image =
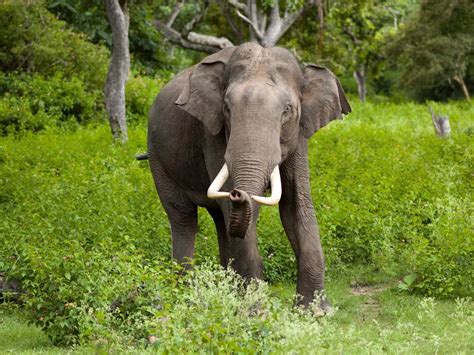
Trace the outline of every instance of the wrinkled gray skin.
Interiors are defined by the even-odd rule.
[[[173,246],[173,257],[183,264],[193,257],[195,237],[197,230],[197,206],[206,207],[215,222],[218,238],[221,264],[227,266],[232,259],[231,266],[245,278],[262,278],[262,262],[257,247],[256,228],[259,206],[248,195],[264,195],[269,183],[270,174],[276,165],[280,166],[283,193],[279,205],[281,220],[296,255],[298,266],[297,293],[301,295],[299,304],[308,305],[316,294],[324,289],[324,259],[310,191],[307,151],[307,140],[319,129],[332,120],[351,110],[336,76],[326,69],[312,65],[302,67],[290,52],[281,48],[264,48],[254,43],[247,43],[237,47],[227,48],[206,58],[200,63],[180,73],[160,91],[150,112],[148,138],[149,161],[159,196],[170,220]],[[207,199],[206,191],[225,162],[229,167],[230,178],[220,191],[233,191],[228,199],[214,200]],[[323,309],[329,306],[324,299],[320,304]]]

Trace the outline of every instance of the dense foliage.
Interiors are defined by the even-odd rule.
[[[52,130],[18,139],[11,137],[2,138],[0,154],[0,207],[3,218],[0,228],[3,242],[0,248],[0,267],[22,282],[27,296],[25,300],[35,319],[57,341],[70,343],[102,333],[88,328],[103,323],[106,328],[126,319],[134,324],[136,317],[145,317],[154,298],[149,295],[170,292],[174,295],[180,293],[169,263],[170,249],[168,221],[156,195],[147,164],[134,161],[134,155],[145,148],[144,128],[132,129],[129,146],[112,145],[107,127],[103,125],[95,129],[82,129],[69,133]],[[472,294],[474,249],[472,234],[472,189],[470,185],[473,150],[474,115],[471,106],[457,104],[437,107],[451,115],[454,136],[447,140],[438,139],[432,131],[429,115],[425,107],[414,105],[366,104],[343,122],[335,122],[317,134],[311,142],[312,191],[317,210],[328,266],[328,280],[344,273],[358,263],[369,265],[383,274],[407,276],[406,289],[442,296]],[[284,281],[294,282],[296,269],[293,254],[284,233],[275,208],[263,208],[258,226],[259,243],[265,266],[265,277],[269,282]],[[205,210],[200,212],[200,226],[196,246],[198,262],[209,259],[217,262],[217,246],[214,228]],[[95,313],[125,299],[120,315]],[[143,329],[129,336],[141,338],[146,333]]]
[[[62,125],[69,123],[86,123],[103,118],[100,113],[103,109],[103,97],[102,93],[107,67],[108,55],[105,48],[89,43],[84,36],[67,29],[65,22],[59,21],[40,4],[35,2],[21,3],[7,1],[0,6],[0,21],[3,25],[0,31],[0,46],[2,50],[0,54],[0,135],[12,132],[39,131],[47,126]]]
[[[467,0],[454,1],[444,0],[430,0],[422,2],[421,8],[405,26],[391,47],[390,52],[400,62],[398,66],[402,74],[401,83],[406,91],[418,99],[429,97],[441,100],[447,97],[463,97],[463,92],[461,85],[465,85],[468,91],[474,88],[474,27],[471,22],[474,16],[474,2]]]
[[[130,22],[129,34],[130,50],[134,69],[148,75],[154,75],[158,72],[168,74],[191,63],[190,58],[196,58],[195,54],[186,53],[178,48],[172,48],[162,37],[153,24],[154,17],[158,14],[168,14],[172,8],[172,4],[168,1],[138,0],[129,0]],[[46,7],[60,19],[66,22],[77,32],[86,34],[91,42],[104,45],[112,49],[112,35],[107,18],[105,7],[102,2],[93,0],[44,0]],[[188,20],[192,18],[195,5],[188,4],[189,10],[183,20]]]
[[[5,72],[18,72],[35,73],[48,77],[62,73],[64,80],[76,77],[85,82],[90,89],[101,89],[104,83],[107,66],[108,54],[103,47],[91,44],[83,34],[76,33],[67,28],[65,22],[59,21],[38,2],[18,2],[7,0],[0,5],[0,22],[2,26],[0,33],[0,46],[2,50],[0,54],[0,71]]]

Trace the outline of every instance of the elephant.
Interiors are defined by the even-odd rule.
[[[308,138],[331,121],[351,112],[351,108],[340,83],[334,74],[326,68],[312,64],[303,66],[290,51],[279,47],[264,47],[252,42],[224,49],[205,58],[199,63],[177,74],[157,95],[149,114],[146,154],[158,194],[169,220],[171,228],[173,258],[186,268],[194,253],[195,236],[197,232],[197,205],[206,208],[213,220],[217,231],[220,262],[224,267],[230,266],[246,280],[263,278],[263,268],[257,245],[256,226],[260,205],[279,205],[280,218],[297,260],[297,305],[309,306],[317,294],[323,294],[325,266],[316,217],[310,192],[308,157]],[[318,306],[324,311],[330,308],[329,302],[325,296],[319,296]],[[263,195],[270,188],[269,196]]]

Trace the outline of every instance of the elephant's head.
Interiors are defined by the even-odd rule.
[[[206,58],[190,71],[188,84],[183,90],[176,103],[187,112],[201,121],[213,136],[225,132],[227,143],[224,166],[209,188],[208,194],[209,198],[228,198],[233,203],[229,227],[229,235],[243,238],[248,230],[249,222],[257,220],[258,204],[278,204],[282,190],[278,165],[295,150],[301,135],[307,138],[330,121],[350,111],[350,107],[346,99],[342,88],[336,77],[327,69],[314,65],[301,66],[290,52],[281,48],[264,48],[254,43],[247,43],[240,46],[225,49]],[[232,180],[234,190],[230,192],[218,192],[228,178]],[[262,197],[270,181],[271,197]]]

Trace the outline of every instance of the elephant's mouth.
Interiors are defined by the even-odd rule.
[[[282,191],[282,187],[280,173],[278,164],[276,165],[272,172],[270,177],[271,195],[267,197],[255,195],[249,196],[252,200],[260,204],[271,206],[278,204],[281,198]],[[229,177],[229,173],[228,168],[225,162],[220,171],[214,180],[211,184],[207,192],[208,198],[213,199],[217,199],[228,198],[232,199],[231,193],[227,192],[223,192],[219,191],[222,187]]]
[[[255,195],[250,196],[245,190],[235,189],[230,192],[225,192],[219,191],[229,178],[229,172],[226,164],[224,164],[219,173],[209,187],[207,194],[208,198],[213,199],[229,199],[232,205],[229,217],[228,232],[231,237],[238,238],[245,238],[251,223],[253,216],[255,219],[254,212],[254,207],[252,201],[258,204],[262,204],[271,206],[279,203],[282,192],[282,186],[278,164],[273,170],[270,177],[271,196],[267,197]]]

